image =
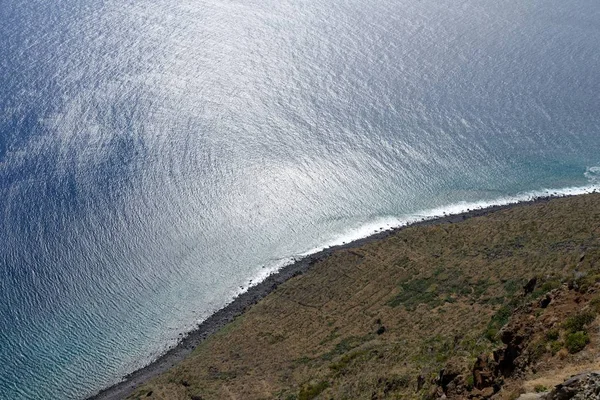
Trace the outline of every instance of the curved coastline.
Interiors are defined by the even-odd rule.
[[[191,331],[174,347],[148,365],[125,376],[121,382],[109,387],[90,397],[86,400],[112,400],[123,399],[133,392],[137,387],[152,378],[166,371],[189,355],[198,345],[232,321],[289,279],[308,271],[315,263],[328,257],[338,250],[354,248],[395,235],[396,233],[409,227],[456,223],[470,218],[477,217],[512,208],[543,203],[559,198],[571,197],[596,192],[598,187],[594,185],[586,187],[570,188],[553,191],[552,190],[510,198],[500,199],[499,204],[480,206],[476,203],[465,204],[463,209],[474,206],[479,208],[448,214],[426,214],[419,219],[408,220],[406,224],[374,233],[347,243],[335,245],[307,254],[300,258],[276,271],[238,295],[227,305],[210,316]]]

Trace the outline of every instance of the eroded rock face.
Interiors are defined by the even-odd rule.
[[[499,349],[494,352],[494,360],[497,365],[497,375],[504,377],[510,377],[517,372],[524,371],[531,361],[528,353],[526,350],[534,334],[534,326],[535,320],[530,318],[533,311],[531,305],[527,305],[514,313],[509,323],[501,330],[500,335],[501,341],[505,344],[504,348]]]
[[[567,318],[580,310],[587,300],[582,296],[563,285],[546,293],[543,297],[514,309],[508,321],[498,334],[502,344],[490,353],[483,353],[478,356],[474,364],[467,366],[462,365],[458,368],[451,364],[447,364],[434,381],[435,386],[431,398],[445,398],[449,400],[468,399],[499,399],[519,392],[518,384],[537,371],[541,363],[554,360],[560,364],[560,357],[553,359],[554,352],[550,357],[547,333],[551,329],[558,331]],[[600,371],[577,375],[558,386],[550,393],[525,393],[519,399],[573,400],[600,400]]]
[[[462,373],[465,369],[463,365],[459,362],[452,360],[447,362],[444,369],[440,371],[437,383],[441,388],[446,395],[458,394],[463,392],[465,387],[465,382],[464,377]]]
[[[450,360],[440,372],[438,377],[435,382],[437,386],[430,397],[436,399],[489,399],[501,389],[498,383],[502,378],[498,379],[495,370],[496,364],[490,356],[482,354],[478,358],[472,370],[469,370],[468,366],[456,360]],[[472,372],[473,380],[473,385],[467,383],[467,378]]]
[[[475,389],[481,390],[490,387],[494,385],[496,380],[496,364],[494,360],[490,360],[490,357],[486,354],[482,354],[478,356],[478,357],[474,365],[473,370],[473,385]]]
[[[505,379],[517,377],[525,371],[531,362],[528,346],[531,342],[535,332],[534,326],[536,318],[531,318],[534,308],[530,303],[514,311],[510,321],[500,332],[500,336],[503,346],[490,354],[483,353],[479,355],[475,363],[470,370],[472,377],[472,388],[467,386],[466,381],[469,374],[466,370],[450,363],[441,371],[436,383],[438,387],[435,398],[441,398],[445,396],[449,399],[489,399],[501,390]]]
[[[549,393],[542,398],[546,400],[600,400],[600,372],[585,372],[572,377],[567,380],[563,383],[558,385]]]

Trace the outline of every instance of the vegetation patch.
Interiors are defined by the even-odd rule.
[[[491,319],[486,330],[484,334],[485,337],[492,342],[496,342],[498,338],[498,333],[501,328],[507,323],[512,313],[512,307],[505,305],[497,311]]]
[[[508,295],[512,296],[513,295],[519,290],[520,290],[523,285],[523,284],[522,280],[514,279],[509,279],[503,284],[504,288]]]
[[[554,341],[550,343],[550,351],[553,356],[559,352],[564,346],[564,343],[559,341]]]
[[[335,346],[333,350],[322,355],[321,358],[323,360],[331,360],[335,357],[343,354],[359,346],[365,342],[370,337],[359,337],[353,336],[355,337],[349,337],[342,340]]]
[[[333,329],[330,334],[319,343],[321,345],[323,345],[336,339],[341,336],[340,335],[338,331],[338,329],[337,327]]]
[[[405,375],[394,375],[378,379],[378,386],[382,387],[383,391],[383,394],[387,396],[387,395],[396,391],[400,389],[407,388],[410,382],[410,378]]]
[[[567,350],[572,354],[576,353],[582,350],[588,344],[590,340],[587,332],[581,331],[576,332],[568,334],[566,338],[565,343]]]
[[[547,390],[549,389],[545,386],[540,384],[536,385],[535,384],[534,391],[537,393],[541,393],[549,391]]]
[[[300,391],[298,395],[298,400],[312,400],[320,394],[329,387],[329,382],[325,381],[321,381],[315,384],[310,384],[303,387]]]
[[[477,298],[481,296],[487,289],[489,285],[487,281],[481,280],[472,284],[456,270],[449,273],[445,273],[438,269],[433,276],[425,278],[417,278],[400,284],[400,292],[387,304],[392,307],[403,305],[407,310],[411,311],[421,304],[425,304],[431,309],[439,306],[447,302],[454,302],[456,296],[465,296],[472,295]]]
[[[552,329],[548,331],[547,331],[545,336],[548,341],[555,341],[559,339],[560,335],[558,330],[556,329]]]
[[[358,351],[354,351],[348,354],[343,355],[337,362],[331,364],[329,367],[333,372],[338,373],[342,373],[350,365],[353,360],[360,358],[370,358],[371,352],[370,350],[357,350]]]
[[[595,312],[597,313],[600,312],[600,296],[597,296],[590,300],[590,305],[594,311]]]
[[[595,319],[595,315],[590,312],[581,312],[577,314],[568,318],[563,325],[564,329],[568,332],[573,333],[580,331],[584,331],[586,325],[590,324]]]
[[[559,287],[560,287],[561,283],[559,280],[548,280],[542,284],[541,289],[543,293],[549,292]]]

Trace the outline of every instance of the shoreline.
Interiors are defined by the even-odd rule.
[[[191,331],[174,347],[148,365],[125,376],[121,382],[106,388],[94,395],[87,397],[87,400],[113,400],[122,399],[128,396],[140,385],[168,370],[189,355],[202,342],[241,315],[287,280],[308,271],[313,265],[340,250],[357,248],[365,244],[381,240],[394,235],[398,232],[411,227],[457,223],[475,217],[479,217],[500,211],[517,207],[546,203],[554,199],[565,198],[584,195],[582,194],[568,194],[566,195],[549,195],[502,205],[493,205],[460,213],[444,215],[414,222],[401,226],[378,232],[368,236],[340,245],[329,247],[299,259],[294,262],[283,267],[236,297],[227,305],[210,316]]]

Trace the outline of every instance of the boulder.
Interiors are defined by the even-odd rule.
[[[536,286],[537,282],[537,277],[533,277],[535,278],[530,279],[523,288],[526,295],[533,292]]]
[[[584,372],[568,379],[563,383],[558,385],[549,393],[542,397],[546,400],[600,400],[600,372]]]

